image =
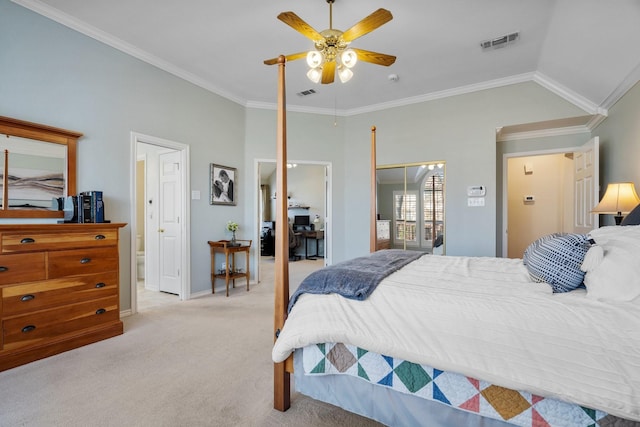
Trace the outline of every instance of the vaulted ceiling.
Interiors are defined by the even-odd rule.
[[[593,114],[608,108],[640,78],[640,2],[636,0],[335,0],[333,7],[333,27],[344,31],[378,8],[389,9],[394,19],[354,41],[352,47],[394,55],[398,58],[392,66],[384,67],[360,61],[354,68],[354,76],[348,83],[314,84],[306,78],[307,66],[304,59],[287,62],[287,99],[290,109],[348,115],[525,81],[535,81]],[[262,64],[264,59],[313,49],[313,42],[276,18],[281,11],[292,11],[318,31],[329,28],[329,6],[325,0],[278,0],[274,1],[232,0],[226,2],[205,0],[121,0],[99,1],[75,0],[12,0],[17,3],[186,79],[200,86],[246,106],[269,107],[276,103],[276,67]],[[506,47],[482,51],[480,42],[519,32],[519,39]],[[296,95],[313,88],[316,93],[308,96]],[[397,82],[388,78],[392,73],[398,76]]]

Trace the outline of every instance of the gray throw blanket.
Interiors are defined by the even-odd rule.
[[[289,301],[288,310],[289,313],[299,297],[302,293],[325,294],[336,293],[347,298],[359,300],[364,300],[372,293],[380,282],[386,277],[409,263],[425,254],[424,252],[399,250],[391,249],[376,252],[366,256],[356,258],[323,268],[312,273],[304,279]]]

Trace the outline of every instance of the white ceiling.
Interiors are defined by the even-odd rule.
[[[640,0],[336,0],[333,9],[333,27],[344,31],[378,8],[386,8],[394,15],[393,20],[353,42],[351,46],[398,56],[394,65],[386,67],[360,62],[355,66],[353,79],[346,84],[316,85],[307,80],[304,59],[287,63],[287,102],[291,110],[347,115],[524,81],[536,81],[593,114],[609,107],[640,78]],[[230,0],[225,2],[206,0],[12,0],[22,5],[246,106],[271,107],[276,103],[277,66],[265,66],[262,60],[312,49],[312,42],[276,18],[281,11],[293,11],[319,32],[329,27],[329,7],[325,0]],[[519,41],[505,48],[483,52],[479,42],[516,31],[520,33]],[[296,93],[313,88],[318,93],[301,98]],[[397,83],[387,79],[390,73],[399,75]]]

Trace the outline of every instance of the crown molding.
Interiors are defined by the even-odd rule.
[[[525,73],[518,75],[479,83],[426,94],[358,108],[346,110],[340,110],[336,111],[329,109],[321,109],[305,107],[301,107],[289,104],[287,106],[287,110],[329,115],[350,116],[379,111],[446,98],[454,96],[467,94],[484,90],[532,81],[535,73]],[[277,109],[276,104],[270,103],[247,102],[247,107],[256,108]]]
[[[539,72],[532,72],[459,87],[398,100],[347,110],[341,110],[339,115],[347,117],[415,104],[491,89],[527,82],[534,82],[590,114],[595,116],[604,118],[608,115],[608,111],[556,82]],[[286,108],[294,112],[297,108],[302,112],[320,114],[337,115],[333,110],[298,107],[290,104]],[[248,102],[246,107],[276,109],[276,104]],[[633,75],[627,79],[633,82]],[[637,72],[640,76],[640,65]],[[622,94],[626,92],[627,88]]]
[[[98,41],[114,48],[176,76],[195,85],[239,104],[244,105],[246,101],[234,95],[211,84],[207,81],[151,54],[105,32],[87,24],[37,0],[10,0],[13,2],[69,28],[79,32]]]
[[[347,116],[347,112],[344,110],[337,110],[324,108],[308,107],[291,104],[289,102],[286,107],[287,112],[293,112],[315,114],[333,116],[338,116],[343,117]],[[248,108],[260,109],[273,110],[277,110],[277,104],[264,102],[252,101],[248,101],[244,106]]]
[[[530,81],[532,80],[533,73],[526,73],[522,74],[459,87],[430,93],[413,97],[363,107],[349,110],[348,109],[347,116],[355,115],[383,110],[415,104],[471,93]]]
[[[602,104],[602,107],[608,109],[610,108],[632,88],[636,83],[640,81],[640,62],[636,66],[629,74],[604,101]]]
[[[533,81],[559,96],[569,102],[580,108],[589,114],[594,115],[598,114],[605,116],[609,115],[607,109],[601,107],[579,94],[565,87],[542,73],[536,71],[534,74]]]
[[[585,125],[586,127],[589,131],[593,131],[598,125],[604,121],[607,117],[606,115],[597,114],[592,116],[591,120]]]
[[[497,142],[501,142],[540,138],[586,133],[590,133],[590,129],[586,126],[574,126],[559,128],[545,129],[534,131],[513,133],[505,135],[500,135],[498,132]]]

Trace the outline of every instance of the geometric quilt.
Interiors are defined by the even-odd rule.
[[[319,375],[340,374],[353,376],[372,383],[441,403],[455,408],[504,421],[521,427],[558,427],[562,426],[585,427],[629,426],[640,424],[618,418],[599,411],[555,399],[542,397],[523,391],[516,391],[495,385],[459,374],[440,370],[364,350],[355,346],[338,343],[324,343],[305,347],[303,353],[304,374],[309,375]]]

